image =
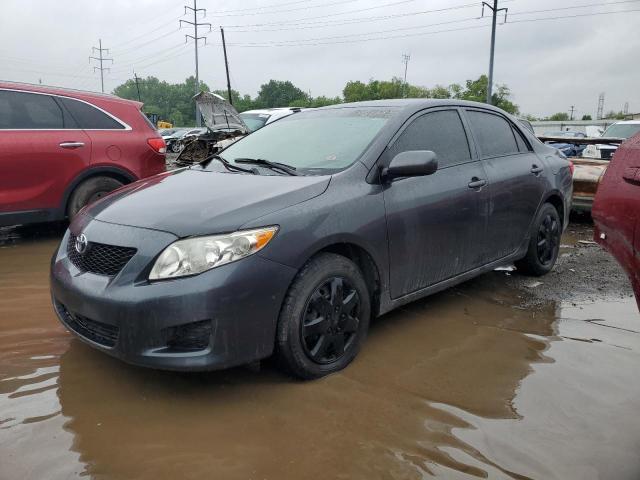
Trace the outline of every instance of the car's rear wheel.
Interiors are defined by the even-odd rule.
[[[86,180],[76,187],[70,198],[67,210],[67,214],[70,220],[78,213],[78,211],[86,205],[94,202],[116,189],[124,185],[123,183],[115,178],[103,176],[96,176]]]
[[[277,336],[277,355],[282,366],[290,373],[302,379],[318,378],[343,369],[355,358],[368,331],[370,312],[370,297],[366,284],[358,267],[348,259],[340,255],[325,253],[315,257],[306,264],[299,273],[291,286],[283,304],[278,323]]]
[[[551,271],[558,257],[562,228],[561,220],[556,208],[552,205],[546,202],[539,211],[534,223],[527,254],[522,260],[515,263],[518,270],[525,274],[536,276],[541,276]]]

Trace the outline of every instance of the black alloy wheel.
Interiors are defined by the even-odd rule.
[[[302,344],[305,352],[310,359],[319,364],[329,364],[341,358],[350,347],[356,336],[359,324],[360,306],[360,298],[357,291],[348,280],[342,277],[333,277],[326,280],[317,287],[307,302],[301,328]]]
[[[356,357],[367,334],[371,313],[371,295],[361,270],[352,260],[341,255],[326,252],[312,257],[300,270],[290,286],[282,306],[277,327],[275,351],[281,366],[291,374],[302,379],[315,379],[338,371],[346,367]]]
[[[549,203],[545,203],[540,209],[532,226],[528,247],[526,254],[523,258],[515,262],[518,271],[526,275],[541,276],[552,270],[558,257],[562,231],[562,221],[558,212],[555,206]]]
[[[558,220],[549,213],[544,216],[544,217],[538,229],[537,248],[538,259],[542,265],[547,265],[554,260],[557,251],[559,247],[560,239],[560,228]]]

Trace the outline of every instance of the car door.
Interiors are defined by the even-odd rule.
[[[394,156],[404,151],[419,150],[432,150],[438,157],[439,168],[434,174],[427,176],[400,178],[385,186],[384,192],[390,261],[390,289],[392,298],[397,298],[437,283],[477,267],[482,261],[481,243],[486,229],[487,188],[485,175],[481,163],[474,158],[458,108],[438,110],[420,114],[411,119],[390,144],[383,155],[382,162],[387,165]]]
[[[91,156],[91,143],[89,137],[79,129],[53,96],[12,90],[0,90],[0,212],[28,212],[60,208],[65,190],[76,174],[89,165]]]
[[[488,181],[489,203],[487,239],[485,254],[486,263],[505,257],[515,252],[523,243],[545,191],[545,184],[542,176],[545,166],[534,152],[524,136],[517,127],[500,113],[477,109],[466,109],[465,114],[468,119],[471,131],[476,143]]]

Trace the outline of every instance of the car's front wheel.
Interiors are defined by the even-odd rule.
[[[345,257],[330,253],[324,253],[313,258],[304,266],[295,279],[288,292],[282,307],[278,323],[277,336],[277,354],[281,363],[291,374],[304,379],[315,379],[343,369],[355,358],[367,334],[370,316],[370,296],[361,272],[355,264]]]
[[[72,219],[82,207],[99,199],[116,189],[124,185],[122,182],[111,177],[100,176],[90,178],[79,185],[73,192],[70,198],[67,210],[68,218]]]
[[[534,223],[526,256],[521,260],[515,263],[518,270],[525,274],[536,276],[541,276],[551,271],[556,261],[558,256],[562,231],[562,225],[560,217],[556,208],[551,204],[545,203],[539,211]]]

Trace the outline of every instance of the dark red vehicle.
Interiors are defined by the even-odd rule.
[[[74,216],[83,206],[128,183],[165,171],[165,144],[153,125],[141,111],[142,104],[110,95],[17,83],[0,82],[0,226],[58,220]]]
[[[640,133],[625,142],[618,148],[609,166],[597,191],[592,211],[595,227],[594,239],[614,256],[623,267],[629,276],[633,286],[638,304],[640,309]]]

